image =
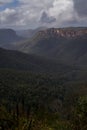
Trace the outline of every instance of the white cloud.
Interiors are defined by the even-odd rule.
[[[31,27],[46,26],[55,26],[59,27],[60,26],[64,26],[67,22],[67,25],[72,24],[70,23],[75,24],[75,22],[79,24],[80,23],[86,23],[83,21],[87,19],[86,17],[82,19],[81,18],[78,14],[75,8],[74,1],[75,0],[30,0],[18,0],[19,2],[19,6],[17,7],[11,8],[11,7],[4,10],[0,11],[0,22],[1,26],[10,26],[19,27],[17,26],[29,28]],[[0,0],[0,3],[12,2],[14,0]],[[46,17],[41,17],[43,16],[43,12],[46,12]],[[45,20],[40,20],[42,18]],[[46,20],[44,19],[47,18]]]
[[[25,0],[19,0],[19,2],[23,4],[23,8],[21,9],[25,10],[25,14],[26,14],[27,13],[28,15],[30,17],[29,21],[31,21],[31,24],[33,19],[37,25],[40,24],[42,24],[42,26],[45,25],[50,26],[50,24],[53,26],[58,25],[56,26],[63,24],[61,23],[67,20],[68,22],[68,20],[70,21],[73,17],[73,15],[75,15],[73,8],[73,1],[71,0],[49,0],[51,1],[45,0],[44,1],[38,0],[31,0],[33,1]],[[58,21],[54,20],[56,22],[52,23],[48,22],[49,23],[38,23],[44,11],[45,12],[46,12],[48,16],[49,19],[53,17],[54,19],[58,19],[56,20]],[[25,15],[26,17],[27,19],[27,16]],[[30,13],[28,13],[26,12],[28,12]]]
[[[49,15],[54,16],[57,20],[57,25],[62,25],[60,24],[64,23],[64,21],[68,21],[72,19],[73,17],[73,15],[75,15],[73,8],[73,1],[71,0],[54,0],[53,5],[54,6],[50,8],[48,12],[49,12]]]
[[[8,9],[3,10],[5,11],[0,12],[0,18],[1,24],[8,23],[8,22],[10,19],[8,18],[12,17],[14,17],[12,16],[16,14],[16,10],[7,8]]]

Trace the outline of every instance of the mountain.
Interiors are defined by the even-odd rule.
[[[10,47],[12,43],[18,42],[24,40],[24,38],[17,35],[15,31],[11,29],[0,29],[0,46],[2,47],[9,48]]]
[[[38,32],[42,30],[46,29],[46,27],[41,27],[34,29],[22,30],[16,30],[17,35],[27,38],[31,38],[32,37]]]
[[[71,70],[71,67],[70,67],[66,65],[64,65],[60,63],[56,62],[52,60],[46,59],[42,57],[34,56],[36,55],[26,54],[21,52],[10,50],[8,50],[0,48],[0,68],[14,69],[19,70],[25,70],[33,72],[37,72],[40,73],[38,72],[51,73],[55,73],[60,74],[61,72],[61,74],[70,70]]]
[[[87,116],[86,107],[87,109],[87,59],[86,61],[87,53],[87,33],[86,29],[80,28],[76,29],[76,28],[66,29],[48,29],[43,31],[39,31],[32,39],[27,40],[24,42],[19,42],[15,43],[15,45],[13,49],[18,49],[16,50],[7,50],[0,47],[0,126],[1,130],[11,130],[23,129],[28,130],[26,129],[36,130],[47,129],[52,130],[56,129],[67,130],[74,130],[75,128],[81,130],[83,129],[86,130],[87,126],[86,124]],[[23,52],[16,51],[18,50],[19,50]],[[10,38],[11,34],[9,37]]]
[[[80,82],[80,79],[82,79],[86,80],[87,64],[87,28],[64,28],[60,29],[54,28],[49,28],[51,29],[46,29],[35,34],[35,36],[28,40],[28,39],[22,42],[16,42],[14,46],[13,45],[11,39],[12,37],[13,39],[12,40],[16,37],[17,39],[15,40],[19,40],[20,39],[13,30],[7,29],[1,30],[2,33],[0,35],[3,34],[0,41],[1,43],[2,39],[7,43],[3,42],[3,44],[6,48],[6,46],[11,49],[15,49],[16,51],[11,50],[7,50],[0,48],[0,68],[10,68],[14,69],[31,71],[36,72],[43,72],[47,73],[58,74],[60,78],[61,76],[65,78],[66,77],[70,79],[70,80],[74,79],[74,80],[78,79]],[[9,38],[6,42],[5,36],[7,39],[7,35]],[[10,42],[10,46],[9,44]],[[11,45],[12,43],[12,47]]]
[[[23,52],[28,53],[29,53],[46,57],[60,61],[67,64],[82,65],[87,65],[87,33],[87,28],[65,28],[59,29],[55,28],[51,28],[49,29],[45,29],[47,30],[40,31],[32,38],[26,41],[16,45],[16,49],[17,49]]]

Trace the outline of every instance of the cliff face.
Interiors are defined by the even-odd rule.
[[[10,47],[13,43],[18,42],[23,40],[24,38],[21,37],[17,35],[15,31],[11,29],[0,29],[0,47],[5,47],[6,48]]]
[[[33,54],[46,57],[49,58],[59,61],[62,61],[63,63],[70,64],[87,65],[87,28],[68,28],[60,29],[50,28],[52,29],[48,29],[41,31],[40,31],[30,40],[20,44],[17,46],[18,50],[31,54]]]
[[[6,40],[10,41],[13,40],[14,37],[15,40],[18,39],[20,38],[17,36],[15,31],[11,29],[0,29],[0,39],[4,41]]]
[[[39,32],[39,36],[44,37],[49,37],[47,36],[56,37],[60,38],[58,37],[72,38],[78,37],[82,36],[87,35],[87,29],[86,28],[84,29],[73,29],[71,28],[72,29],[68,28],[64,29],[66,28],[62,29],[52,28],[50,29],[49,29],[42,31]]]

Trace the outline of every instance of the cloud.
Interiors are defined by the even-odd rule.
[[[57,27],[61,27],[67,25],[67,26],[82,25],[84,24],[87,25],[87,10],[86,12],[87,7],[86,0],[30,0],[16,0],[18,1],[18,5],[15,7],[10,7],[12,6],[5,8],[6,9],[0,11],[0,26],[13,26],[19,28],[17,27],[26,28],[31,28],[41,26],[46,26],[53,27],[53,26]],[[13,1],[15,0],[0,0],[1,5],[3,3],[5,4]]]
[[[3,24],[7,24],[14,23],[15,19],[17,20],[17,16],[16,18],[17,14],[16,16],[16,10],[14,9],[10,9],[8,8],[4,10],[5,11],[0,12],[0,23]]]
[[[56,25],[57,23],[57,27],[58,25],[62,25],[62,22],[64,25],[64,22],[69,21],[71,21],[73,18],[75,14],[73,7],[73,1],[71,0],[54,0],[53,5],[49,10],[50,11],[48,11],[50,15],[54,16],[57,20],[57,21]]]
[[[40,22],[45,23],[52,23],[56,21],[56,18],[55,18],[51,16],[47,16],[49,15],[45,12],[43,12],[41,17]]]
[[[0,11],[0,24],[3,26],[7,26],[5,27],[10,26],[16,27],[20,26],[18,27],[22,26],[20,27],[24,26],[22,27],[28,27],[29,25],[29,27],[33,26],[31,27],[35,26],[35,21],[38,23],[36,19],[37,19],[38,12],[36,10],[36,14],[33,9],[30,9],[29,11],[28,6],[23,6],[19,8],[18,7],[16,8],[11,9],[13,8],[7,8],[4,10]]]
[[[0,6],[3,5],[3,2],[0,2]]]
[[[35,22],[35,24],[42,26],[44,25],[47,26],[45,25],[50,26],[61,26],[63,22],[64,25],[64,22],[72,20],[75,14],[73,6],[73,0],[49,0],[51,1],[43,0],[45,1],[37,0],[31,0],[33,1],[25,0],[19,0],[19,1],[23,6],[23,8],[25,12],[29,11],[30,13],[27,15],[31,18],[26,21],[30,20],[29,21],[29,22],[34,24],[33,19]],[[40,24],[39,22],[40,20]]]
[[[54,1],[52,0],[49,1],[51,2],[47,2],[47,0],[45,0],[41,2],[41,0],[31,0],[33,1],[25,0],[19,0],[19,6],[12,9],[13,8],[10,8],[0,11],[0,22],[2,26],[10,26],[8,25],[13,26],[17,26],[28,27],[33,28],[31,27],[36,27],[40,25],[43,26],[39,21],[41,16],[42,11],[45,10],[49,9],[52,5],[52,2],[50,1]],[[13,13],[13,9],[15,13],[13,14]],[[12,13],[13,15],[12,17]],[[7,11],[8,10],[10,11]]]
[[[8,3],[12,2],[12,0],[0,0],[0,5],[4,5]]]
[[[84,16],[82,17],[86,16],[87,18],[87,0],[74,0],[74,7],[77,12],[79,16]]]
[[[74,10],[76,14],[77,22],[77,26],[87,26],[87,1],[85,0],[73,0],[74,6]]]

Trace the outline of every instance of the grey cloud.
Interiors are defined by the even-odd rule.
[[[87,16],[87,0],[73,0],[74,2],[74,7],[78,14],[78,15],[83,16]]]
[[[43,12],[41,17],[40,22],[45,23],[51,23],[56,22],[56,18],[55,18],[51,16],[47,16],[49,15],[45,12]]]
[[[4,5],[8,3],[12,2],[12,0],[5,0],[7,1],[3,0],[0,0],[0,5]]]
[[[0,6],[4,6],[6,3],[0,1]]]
[[[0,2],[0,5],[3,5],[3,2]]]
[[[20,19],[18,18],[17,14],[12,14],[6,17],[6,21],[3,21],[3,24],[16,24],[16,21]]]
[[[4,9],[5,10],[0,10],[0,26],[11,26],[11,25],[15,27],[18,26],[28,27],[32,28],[31,27],[45,26],[49,26],[51,27],[55,26],[57,27],[67,25],[65,26],[83,25],[87,25],[87,6],[87,0],[43,0],[45,1],[37,0],[31,0],[33,1],[27,0],[18,0],[19,3],[18,6],[13,8],[9,7]],[[13,1],[14,0],[12,0],[0,0],[0,6],[4,6],[2,5]]]
[[[13,9],[7,9],[1,12],[3,13],[0,13],[0,22],[3,26],[3,24],[9,25],[10,24],[15,24],[18,19],[19,19],[17,14],[15,10]]]

